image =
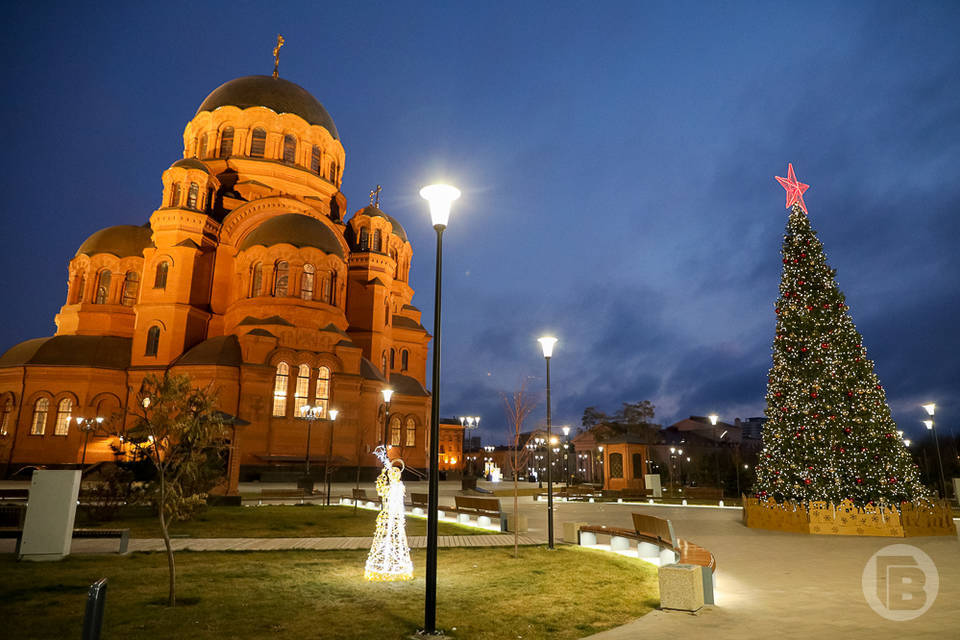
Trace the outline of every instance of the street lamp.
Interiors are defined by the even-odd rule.
[[[938,460],[940,479],[943,498],[947,499],[947,493],[942,461],[934,419],[936,406],[934,402],[921,405],[931,418],[923,421],[928,430],[932,430],[934,438]]]
[[[433,184],[420,189],[420,195],[429,202],[431,220],[437,236],[435,274],[434,330],[431,413],[429,448],[429,473],[426,582],[424,625],[424,632],[429,635],[435,634],[436,628],[437,537],[438,531],[439,402],[440,382],[442,262],[442,236],[448,222],[452,202],[460,197],[460,191],[453,186],[442,184]]]
[[[720,442],[727,432],[725,430],[724,434],[717,438],[717,430],[718,415],[714,414],[710,414],[708,417],[713,427],[715,442],[718,450],[717,450],[715,458],[715,464],[718,487],[721,491],[721,500],[724,496],[723,493],[723,488],[721,480],[719,462],[720,452],[719,454]]]
[[[327,412],[329,416],[330,430],[329,438],[328,455],[324,465],[325,487],[326,491],[325,500],[325,505],[330,506],[330,501],[332,473],[331,465],[332,459],[332,451],[334,439],[334,429],[335,421],[339,412],[337,409],[329,409]]]
[[[301,409],[303,419],[307,420],[308,424],[307,435],[305,461],[305,473],[300,483],[300,487],[304,490],[307,495],[312,495],[313,491],[313,482],[310,473],[310,448],[312,428],[313,422],[320,418],[323,412],[323,406],[316,406],[304,405]]]
[[[381,441],[382,444],[387,445],[388,443],[387,439],[388,435],[387,433],[389,422],[389,415],[391,399],[394,392],[391,388],[386,388],[381,391],[383,396],[385,407],[383,434]]]
[[[85,464],[85,458],[88,440],[90,433],[94,431],[97,427],[103,423],[104,419],[103,417],[98,416],[94,418],[87,418],[77,417],[76,420],[79,429],[84,432],[84,441],[81,462],[81,471]]]
[[[554,530],[552,476],[552,455],[551,412],[550,389],[550,360],[557,338],[548,336],[537,339],[541,346],[546,363],[546,386],[547,452],[547,474],[548,496],[548,549],[554,549]]]

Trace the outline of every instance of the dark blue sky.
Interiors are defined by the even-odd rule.
[[[442,179],[463,189],[445,237],[442,415],[480,414],[485,440],[503,440],[505,428],[500,392],[514,390],[524,378],[541,397],[532,421],[543,419],[543,362],[535,337],[548,330],[560,338],[551,367],[555,424],[576,424],[588,404],[613,412],[622,401],[652,400],[660,423],[715,411],[725,420],[762,414],[780,270],[779,249],[787,214],[777,176],[793,161],[799,179],[812,185],[805,200],[901,427],[912,431],[922,418],[919,402],[938,401],[941,426],[957,424],[960,365],[958,359],[960,196],[960,3],[892,3],[636,2],[314,3],[7,3],[1,47],[7,78],[0,110],[3,132],[0,282],[6,303],[0,330],[0,352],[18,341],[54,332],[53,317],[65,298],[67,262],[87,235],[107,225],[144,223],[159,203],[162,171],[182,154],[182,130],[208,92],[233,77],[271,73],[274,38],[284,34],[280,75],[307,88],[325,105],[337,124],[347,155],[343,186],[351,213],[364,205],[372,185],[383,184],[383,208],[403,222],[415,250],[412,283],[428,329],[432,322],[434,234],[418,187]]]

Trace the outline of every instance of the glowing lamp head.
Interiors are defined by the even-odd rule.
[[[101,424],[104,420],[104,418],[99,416],[96,418],[96,422],[99,424]]]
[[[301,413],[308,416],[312,408],[310,405],[304,405],[301,409]]]
[[[335,421],[339,412],[338,410],[334,409],[330,409],[328,412],[331,421]]]
[[[924,420],[922,421],[928,430],[932,430],[933,426],[933,420]]]
[[[671,453],[675,453],[676,452],[676,448],[674,447],[670,447],[670,451]]]
[[[76,420],[77,424],[81,424],[83,422],[83,418],[81,417],[77,417]]]
[[[447,226],[452,202],[459,198],[461,193],[458,189],[452,186],[444,184],[434,184],[422,188],[420,191],[420,196],[428,201],[430,209],[431,219],[434,226]]]
[[[716,426],[718,420],[718,416],[715,414],[710,414],[708,417],[710,421],[711,425]]]
[[[929,403],[921,405],[924,410],[931,416],[935,416],[935,410],[936,406],[935,403]]]
[[[911,443],[911,440],[909,439],[905,439],[903,442],[906,447],[909,447]]]
[[[562,429],[564,436],[568,436],[570,431],[570,427],[568,426],[563,426]]]
[[[391,398],[394,392],[392,389],[387,388],[382,390],[383,398],[384,398],[384,402],[389,404],[391,402]]]
[[[541,345],[543,352],[544,358],[551,358],[554,346],[558,338],[547,336],[538,339],[538,341]]]
[[[149,397],[145,397],[142,401],[142,406],[145,408],[149,408],[150,404],[151,404],[151,400]]]
[[[602,447],[604,446],[599,446],[598,448],[599,452],[601,452],[602,453],[604,448]]]

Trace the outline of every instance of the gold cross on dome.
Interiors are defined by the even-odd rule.
[[[277,39],[277,43],[273,50],[273,54],[275,59],[275,64],[273,74],[273,78],[278,78],[279,54],[280,48],[283,46],[284,42],[282,35],[278,34]]]
[[[370,200],[370,204],[378,208],[379,208],[380,194],[382,189],[381,185],[377,185],[375,189],[371,190],[369,194]]]

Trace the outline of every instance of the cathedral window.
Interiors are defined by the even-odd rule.
[[[382,248],[382,239],[381,232],[379,229],[375,229],[373,237],[373,250],[377,252],[381,252]]]
[[[318,370],[315,393],[315,399],[314,404],[322,408],[320,413],[321,417],[326,417],[327,413],[330,396],[330,387],[331,373],[329,368],[325,366],[321,366]]]
[[[197,183],[191,182],[189,187],[186,206],[190,209],[197,210],[197,202],[199,191],[199,187]]]
[[[311,158],[311,172],[320,175],[321,155],[321,150],[319,146],[315,145],[312,147]]]
[[[228,158],[232,153],[233,147],[234,131],[233,127],[227,127],[222,130],[220,143],[218,153],[218,158]]]
[[[276,370],[273,403],[273,411],[272,415],[276,417],[284,417],[286,414],[287,390],[289,373],[289,366],[284,362],[280,362],[277,366]]]
[[[408,417],[406,421],[406,433],[405,446],[411,447],[416,445],[416,423],[413,417]]]
[[[303,408],[307,405],[309,397],[310,367],[306,364],[301,364],[298,368],[296,383],[294,402],[294,416],[297,417],[303,416]]]
[[[329,179],[332,183],[336,181],[336,172],[337,168],[335,162],[331,162],[329,169]]]
[[[337,272],[335,271],[331,271],[330,280],[330,287],[329,304],[333,306],[337,306]]]
[[[401,420],[399,416],[395,415],[390,418],[390,445],[395,446],[401,446]]]
[[[391,348],[390,351],[390,368],[391,370],[395,369],[395,349]]]
[[[406,371],[408,368],[408,361],[409,355],[408,351],[404,349],[401,353],[401,370]]]
[[[171,188],[171,196],[169,204],[170,207],[175,207],[179,206],[181,198],[181,187],[179,183],[174,183]]]
[[[360,251],[369,251],[369,233],[367,228],[363,228],[360,230],[360,234],[359,241]]]
[[[162,261],[157,265],[155,274],[154,289],[165,289],[166,287],[169,268],[169,263],[166,261]]]
[[[77,287],[74,293],[74,303],[79,303],[83,301],[85,292],[86,284],[86,275],[81,275],[78,282]]]
[[[49,399],[45,397],[41,397],[35,402],[31,430],[31,435],[44,435],[47,417],[49,409]]]
[[[58,405],[56,418],[54,435],[59,435],[64,436],[68,435],[72,414],[72,399],[68,398],[63,398]]]
[[[289,267],[287,261],[280,261],[275,264],[274,284],[273,293],[275,297],[287,297],[288,287]]]
[[[12,400],[8,398],[4,403],[2,410],[2,418],[0,418],[0,435],[7,435],[10,424],[10,417],[12,412],[13,406]]]
[[[387,372],[387,352],[384,350],[382,354],[381,361],[381,370],[385,375]]]
[[[264,157],[266,137],[266,131],[261,128],[254,128],[251,139],[250,156],[260,158]]]
[[[108,302],[111,279],[111,272],[108,270],[104,270],[99,275],[97,285],[97,290],[95,300],[95,304],[105,304]]]
[[[301,298],[304,300],[313,300],[314,289],[315,268],[310,264],[305,264],[301,282]]]
[[[207,134],[202,134],[199,138],[199,142],[198,157],[202,159],[207,157]]]
[[[288,134],[284,136],[283,147],[283,161],[290,164],[294,164],[296,159],[296,140],[294,136]]]
[[[263,278],[263,264],[258,262],[252,268],[251,278],[250,297],[256,297],[261,295]]]
[[[136,303],[139,286],[139,273],[132,271],[128,271],[125,276],[121,303],[125,306],[132,306]]]
[[[160,326],[152,326],[148,331],[145,352],[145,356],[152,357],[156,356],[158,352],[160,333]]]
[[[321,297],[322,301],[330,303],[331,282],[329,278],[324,278],[322,285]]]

